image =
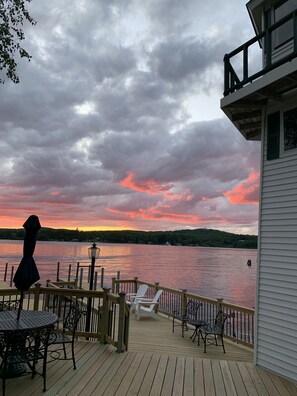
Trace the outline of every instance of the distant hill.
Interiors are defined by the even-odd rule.
[[[235,234],[217,230],[204,228],[191,230],[187,229],[183,230],[169,231],[132,231],[127,230],[121,231],[85,231],[61,229],[42,228],[38,234],[38,240],[49,241],[67,241],[90,242],[125,243],[146,244],[169,245],[195,246],[214,247],[237,248],[246,248],[257,249],[257,235],[251,235]],[[24,238],[24,229],[0,229],[0,239],[20,240]]]

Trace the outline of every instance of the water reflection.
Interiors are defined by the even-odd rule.
[[[150,282],[158,282],[162,285],[178,289],[186,289],[190,292],[196,293],[206,297],[215,298],[223,297],[225,301],[232,303],[249,307],[253,307],[255,303],[256,265],[256,251],[244,249],[229,249],[171,246],[116,244],[98,244],[101,250],[100,258],[95,263],[105,268],[106,282],[110,282],[111,277],[115,276],[118,270],[121,274],[121,278],[126,279],[137,276],[142,280]],[[55,280],[57,263],[61,261],[61,276],[68,276],[68,265],[71,264],[74,277],[77,262],[89,266],[88,251],[90,244],[85,243],[49,242],[38,241],[35,252],[35,258],[43,284],[48,279]],[[0,241],[1,250],[0,276],[6,261],[10,264],[18,263],[22,255],[22,241]],[[250,258],[252,266],[248,267],[247,262]]]

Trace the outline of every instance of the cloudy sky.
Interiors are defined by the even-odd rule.
[[[7,81],[0,88],[0,147],[1,159],[0,186],[1,190],[0,227],[19,228],[30,214],[38,214],[42,226],[58,228],[168,230],[187,228],[213,228],[239,233],[257,233],[260,142],[246,142],[219,108],[223,90],[223,56],[255,35],[243,0],[50,0],[33,0],[28,9],[37,22],[36,27],[25,26],[26,39],[22,44],[32,56],[32,62],[20,61],[18,71],[21,82],[17,84]]]

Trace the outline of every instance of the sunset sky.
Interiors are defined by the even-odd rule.
[[[239,233],[257,233],[260,142],[246,142],[219,108],[223,90],[223,56],[253,36],[254,32],[245,5],[247,1],[237,0],[99,0],[32,0],[29,10],[38,23],[35,27],[25,26],[26,39],[22,44],[32,56],[32,61],[20,60],[18,70],[21,82],[16,85],[9,81],[0,87],[0,147],[1,157],[0,188],[1,192],[0,227],[20,228],[29,215],[38,214],[42,226],[55,228],[169,230],[188,228],[213,228]]]

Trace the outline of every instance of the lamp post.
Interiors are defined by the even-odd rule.
[[[95,264],[96,260],[99,256],[100,252],[100,248],[97,247],[95,241],[92,246],[88,249],[88,255],[91,260],[90,274],[89,285],[89,290],[93,290],[94,286],[94,280]],[[92,299],[90,296],[88,299],[87,309],[86,328],[86,332],[89,332],[90,328],[91,317]]]

